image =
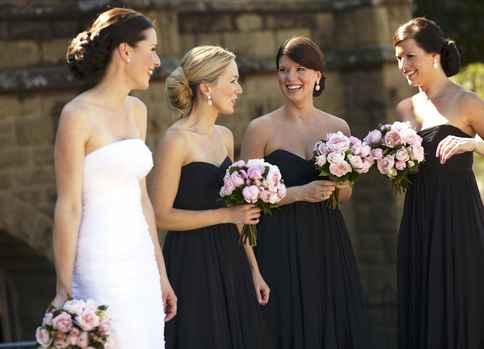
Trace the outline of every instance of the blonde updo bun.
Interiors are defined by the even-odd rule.
[[[198,46],[187,52],[182,59],[179,67],[174,70],[167,78],[165,82],[165,91],[171,108],[181,117],[188,115],[192,110],[197,98],[199,83],[215,83],[225,70],[229,64],[235,60],[235,56],[232,52],[217,46]]]

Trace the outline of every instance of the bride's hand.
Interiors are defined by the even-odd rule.
[[[165,313],[165,322],[169,321],[174,318],[177,312],[177,298],[173,289],[169,281],[166,279],[161,282],[162,295]]]
[[[61,309],[67,300],[69,298],[64,295],[58,294],[57,294],[53,300],[51,301],[51,305],[57,309]]]
[[[254,272],[252,276],[257,298],[258,303],[262,305],[266,305],[269,301],[270,289],[260,273],[261,272]]]

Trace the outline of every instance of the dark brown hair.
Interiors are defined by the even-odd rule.
[[[307,68],[319,71],[321,73],[320,90],[313,89],[313,96],[319,96],[325,88],[325,80],[324,69],[325,71],[324,55],[319,46],[312,40],[306,37],[293,37],[283,42],[279,48],[276,57],[276,66],[279,70],[279,62],[281,57],[285,55],[295,62]]]
[[[97,80],[102,77],[111,59],[112,53],[121,43],[126,43],[134,48],[138,42],[145,39],[143,31],[153,27],[152,22],[139,12],[125,8],[113,8],[98,15],[97,17],[87,30],[80,33],[71,41],[67,49],[66,58],[68,66],[74,75],[80,79],[94,78]]]
[[[395,47],[401,42],[408,39],[414,39],[418,46],[428,53],[436,53],[441,55],[441,64],[445,74],[449,77],[458,73],[461,63],[461,58],[460,53],[454,41],[446,38],[441,28],[433,21],[424,17],[418,17],[412,19],[398,28],[394,34],[393,39],[393,46]]]

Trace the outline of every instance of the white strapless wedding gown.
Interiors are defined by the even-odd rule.
[[[83,187],[83,211],[78,239],[78,246],[73,277],[73,297],[81,299],[93,298],[98,304],[107,304],[112,319],[114,344],[114,349],[164,349],[164,315],[159,274],[156,262],[154,247],[143,211],[141,201],[140,180],[149,172],[153,165],[152,154],[143,141],[139,139],[128,139],[113,143],[96,150],[85,157]]]

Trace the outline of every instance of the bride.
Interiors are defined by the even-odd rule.
[[[164,348],[163,325],[176,314],[176,297],[168,280],[155,226],[152,206],[147,195],[145,177],[152,167],[152,156],[144,141],[146,134],[147,114],[145,105],[138,98],[127,96],[132,89],[148,89],[150,77],[160,61],[156,52],[157,38],[152,23],[140,13],[129,9],[113,8],[99,15],[89,29],[77,35],[69,45],[67,53],[68,66],[76,77],[95,81],[96,85],[76,97],[63,108],[58,128],[55,147],[55,166],[58,196],[55,208],[54,227],[54,252],[57,275],[57,293],[52,305],[60,307],[70,296],[81,299],[92,298],[99,304],[108,304],[112,321],[113,337],[116,349],[148,348]]]

